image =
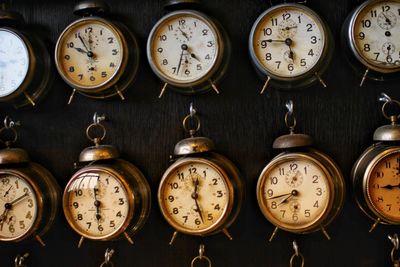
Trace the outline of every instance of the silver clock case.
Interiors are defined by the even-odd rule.
[[[397,72],[400,72],[400,67],[393,69],[378,68],[377,66],[371,64],[362,57],[360,55],[356,47],[354,37],[354,32],[355,22],[358,16],[362,11],[370,5],[382,2],[383,3],[388,1],[382,0],[368,0],[363,3],[352,11],[346,19],[346,20],[342,27],[342,46],[344,50],[348,57],[350,64],[357,73],[361,76],[365,74],[366,69],[370,70],[366,77],[373,80],[380,81],[394,79],[398,78]],[[390,0],[396,2],[400,2],[400,1],[396,0]]]
[[[121,23],[113,21],[97,16],[89,16],[77,20],[68,25],[60,35],[57,41],[55,51],[55,61],[58,72],[65,82],[79,93],[90,98],[97,99],[104,99],[119,95],[126,90],[135,80],[139,65],[139,59],[140,55],[138,43],[134,35],[126,26]],[[63,72],[61,65],[60,67],[59,51],[60,43],[63,36],[68,32],[70,28],[80,23],[90,22],[90,21],[103,23],[114,30],[118,35],[122,44],[123,56],[121,64],[111,79],[95,87],[79,87],[70,82],[68,78]]]
[[[27,50],[29,59],[29,65],[27,73],[21,85],[13,92],[0,98],[0,102],[10,103],[16,108],[25,108],[35,106],[45,95],[50,88],[53,80],[52,75],[52,63],[48,48],[44,41],[37,35],[22,29],[23,25],[23,24],[17,27],[7,26],[0,26],[0,31],[6,31],[18,37],[24,44]]]
[[[262,80],[267,80],[269,76],[271,80],[268,84],[279,89],[284,89],[303,88],[309,86],[318,80],[318,76],[322,75],[328,69],[334,50],[334,40],[330,29],[325,21],[313,10],[301,4],[291,3],[286,3],[273,6],[262,13],[257,19],[253,25],[249,37],[249,52],[251,60],[256,71]],[[315,17],[322,27],[324,35],[325,41],[324,47],[319,60],[314,66],[304,74],[293,77],[284,77],[278,76],[268,71],[258,59],[254,50],[254,37],[256,29],[265,16],[277,9],[285,8],[286,7],[296,7],[307,11]]]
[[[147,42],[147,58],[151,68],[160,80],[168,84],[168,87],[177,92],[190,95],[207,92],[213,89],[210,82],[217,84],[222,80],[226,73],[229,64],[231,51],[231,44],[228,35],[219,22],[203,13],[195,10],[187,9],[170,12],[161,18],[153,27],[149,35]],[[215,32],[219,47],[215,63],[212,69],[204,76],[200,79],[193,82],[185,83],[180,83],[173,80],[160,72],[155,64],[152,55],[152,46],[151,48],[152,39],[155,38],[155,33],[160,25],[166,20],[174,16],[180,15],[184,15],[187,14],[199,17],[208,23]]]

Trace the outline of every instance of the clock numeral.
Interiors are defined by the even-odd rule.
[[[88,229],[90,229],[92,224],[91,222],[87,222],[86,223],[88,226],[87,230]]]
[[[303,67],[307,65],[306,61],[307,60],[303,58],[303,59],[300,60],[300,65]]]
[[[168,199],[171,203],[174,202],[175,199],[174,196],[170,195],[169,194]]]
[[[80,220],[78,221],[83,220],[83,215],[81,214],[77,214],[77,220]]]
[[[21,229],[25,229],[25,225],[24,221],[19,221],[20,230]]]
[[[196,26],[197,28],[197,22],[195,21],[193,23],[195,28]]]
[[[197,217],[194,222],[195,222],[196,225],[200,225],[201,223],[201,222]]]
[[[382,7],[382,12],[385,12],[390,10],[390,6],[386,5],[385,5],[383,6]]]
[[[317,175],[314,175],[313,178],[313,183],[318,183],[319,181],[318,182],[319,178]]]
[[[119,205],[124,205],[125,202],[123,198],[119,198],[118,206]]]
[[[311,215],[311,214],[310,210],[306,209],[304,212],[304,216],[306,217],[310,217]]]
[[[266,57],[265,57],[267,61],[268,61],[272,60],[272,56],[271,53],[266,53]]]
[[[292,218],[293,221],[298,221],[298,217],[297,213],[293,213]]]
[[[114,189],[115,189],[115,193],[119,193],[120,192],[119,189],[120,189],[119,186],[115,186]]]
[[[106,38],[108,39],[108,43],[111,44],[115,43],[114,42],[114,38],[112,37],[108,37],[110,38]]]
[[[377,200],[379,202],[384,202],[384,198],[382,197],[378,197]]]
[[[298,22],[300,25],[301,21],[301,16],[298,16]]]
[[[31,211],[28,211],[25,217],[27,219],[32,219],[33,217],[31,213]]]
[[[275,62],[277,65],[277,69],[279,69],[281,64],[281,61],[275,61]]]
[[[290,13],[286,13],[282,14],[283,21],[284,20],[290,19],[291,15]]]
[[[79,203],[77,202],[73,202],[73,205],[72,205],[75,209],[79,208]]]
[[[272,209],[276,209],[277,208],[277,204],[274,200],[272,203],[271,201],[271,207]]]
[[[10,180],[7,178],[5,178],[0,181],[4,184],[2,185],[6,185],[10,183]]]
[[[368,44],[364,44],[364,51],[369,52],[370,50],[370,45]]]
[[[286,211],[287,210],[280,210],[281,214],[281,217],[284,218]]]
[[[160,35],[159,37],[160,41],[166,41],[167,40],[167,36],[165,35]]]
[[[184,73],[188,76],[190,75],[190,72],[187,68]]]
[[[370,13],[372,18],[375,17],[377,17],[377,11],[375,10],[371,10]]]
[[[73,66],[69,67],[69,72],[74,72],[75,70]]]
[[[70,60],[70,56],[69,55],[65,55],[64,58],[66,60]]]
[[[83,74],[78,74],[79,80],[82,80],[83,78]]]
[[[264,36],[268,36],[272,34],[272,29],[270,28],[264,28],[263,31]]]
[[[310,49],[310,51],[308,53],[309,56],[314,56],[314,54],[313,49]]]
[[[25,187],[23,190],[25,194],[28,194],[29,193],[29,189]]]
[[[67,48],[73,48],[74,47],[74,43],[73,42],[69,42],[68,44],[67,42]]]
[[[96,79],[94,76],[90,76],[89,80],[90,78],[90,81],[94,82]]]
[[[311,36],[311,42],[310,40],[311,44],[316,44],[317,42],[317,37],[315,36]]]
[[[197,67],[196,65],[197,70],[200,70],[198,71],[202,70],[202,65],[201,64],[197,64]]]
[[[212,178],[212,185],[218,185],[218,181],[215,177],[213,180]]]
[[[114,228],[115,227],[115,223],[114,220],[110,220],[109,228],[110,226],[110,228]]]
[[[316,192],[317,190],[316,194],[317,196],[321,196],[322,194],[322,188],[316,188]]]
[[[219,205],[220,204],[216,204],[214,207],[215,210],[220,210],[221,209]]]
[[[177,176],[178,174],[178,179],[182,181],[184,180],[184,174],[180,172],[178,172]]]
[[[87,32],[92,33],[93,32],[93,28],[91,27],[89,27],[85,29],[85,33],[89,33]]]
[[[171,190],[176,189],[180,188],[179,187],[178,183],[168,183],[171,188]]]
[[[288,63],[288,69],[289,71],[293,71],[294,70],[294,66],[291,62],[289,65]]]
[[[179,213],[179,212],[178,208],[173,208],[173,214],[175,214],[175,215]]]
[[[28,205],[26,205],[30,208],[32,208],[34,206],[33,201],[32,199],[28,199]]]
[[[262,40],[264,41],[261,41],[261,48],[263,49],[267,48],[268,42],[266,40]]]
[[[157,50],[157,52],[162,53],[163,52],[163,48],[159,47]]]
[[[272,189],[268,189],[267,191],[267,195],[268,197],[272,197],[273,195],[273,190]]]
[[[216,196],[219,198],[221,198],[223,195],[222,191],[220,190],[218,190]]]
[[[360,40],[364,40],[365,38],[365,33],[364,32],[360,32],[359,35],[358,34]]]
[[[214,45],[214,43],[212,41],[208,41],[207,43],[207,47],[213,47]]]
[[[213,219],[214,219],[212,214],[210,212],[207,216],[208,221],[213,221]]]
[[[313,25],[309,23],[309,24],[306,25],[307,29],[307,32],[312,32],[313,30]]]
[[[184,223],[186,223],[188,219],[188,216],[182,216],[183,220],[184,218]]]
[[[289,165],[291,171],[293,171],[297,170],[298,166],[296,163],[293,163]]]
[[[14,225],[12,224],[10,224],[9,227],[9,231],[12,233],[16,232],[15,231]]]
[[[211,60],[211,57],[208,53],[205,57],[206,60]]]
[[[112,51],[112,55],[117,55],[118,54],[118,50],[117,49],[113,49]]]
[[[386,169],[387,168],[391,168],[391,164],[390,161],[386,161],[385,164]]]
[[[315,208],[319,208],[319,204],[318,200],[314,203],[313,207]]]
[[[109,66],[111,68],[115,68],[115,63],[111,62]]]
[[[392,207],[392,204],[386,204],[387,210],[388,211],[390,211]]]
[[[272,18],[271,20],[272,26],[277,26],[278,24],[278,19],[276,18]]]
[[[376,177],[379,178],[383,178],[384,177],[384,173],[379,171],[376,172]]]
[[[189,168],[189,173],[192,174],[196,174],[197,173],[197,169],[193,167],[191,168]]]
[[[98,229],[101,233],[104,229],[102,225],[98,225]]]
[[[208,29],[203,29],[202,32],[203,36],[207,36],[208,34]]]
[[[271,182],[271,185],[276,185],[278,182],[278,178],[276,177],[272,177],[270,178]]]
[[[168,25],[168,29],[169,31],[173,31],[173,25]]]
[[[116,217],[122,217],[122,215],[121,211],[118,211],[116,215]]]
[[[285,175],[285,173],[284,168],[279,168],[279,175]]]
[[[103,71],[101,74],[102,79],[103,78],[106,78],[107,76],[107,72]]]
[[[186,24],[186,20],[184,19],[180,19],[178,22],[179,26],[180,24],[181,26]]]
[[[162,62],[163,65],[168,65],[168,60],[166,59],[165,58]]]
[[[398,14],[400,17],[400,9],[398,9]]]
[[[371,21],[369,20],[362,20],[361,23],[363,28],[370,28],[371,26]]]

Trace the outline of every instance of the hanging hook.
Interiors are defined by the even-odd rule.
[[[190,104],[189,111],[189,113],[192,118],[196,115],[196,108],[195,110],[194,106],[192,101]]]
[[[106,120],[105,114],[99,115],[98,114],[96,111],[93,116],[93,124],[96,125],[101,124],[99,123]]]
[[[199,255],[194,258],[191,263],[191,267],[194,267],[197,260],[198,261],[206,261],[208,263],[208,267],[212,267],[212,265],[211,261],[208,257],[204,255],[205,251],[205,246],[204,244],[200,244],[199,251]]]
[[[294,105],[292,100],[288,100],[285,105],[286,109],[287,108],[289,115],[292,115],[294,111]]]
[[[292,100],[288,100],[285,105],[286,109],[287,109],[287,113],[285,115],[285,123],[286,125],[289,129],[291,134],[293,133],[296,125],[296,119],[294,116],[294,105]]]
[[[183,121],[183,127],[186,132],[188,132],[191,137],[193,137],[195,133],[199,131],[201,125],[199,117],[196,115],[197,113],[196,109],[194,107],[193,102],[190,103],[189,111],[189,115],[186,116]],[[191,121],[191,123],[189,123],[189,118]]]
[[[391,251],[391,259],[395,266],[398,266],[400,263],[400,256],[396,259],[395,260],[395,255],[396,253],[399,249],[400,244],[399,243],[399,238],[397,234],[392,234],[394,235],[388,235],[388,239],[392,242],[393,246],[392,250]]]
[[[386,93],[382,92],[381,93],[378,98],[378,101],[387,103],[388,102],[392,102],[392,100]]]
[[[115,251],[113,250],[115,249],[111,249],[107,248],[105,254],[105,258],[104,262],[99,266],[102,267],[109,266],[113,267],[114,266],[112,262],[111,263],[111,258],[113,255]]]
[[[27,258],[28,258],[29,254],[30,253],[25,253],[25,254],[21,256],[22,255],[17,255],[14,262],[15,262],[15,267],[26,267],[26,265],[24,263]]]
[[[387,93],[382,92],[379,96],[377,101],[384,102],[383,106],[382,107],[382,113],[385,118],[389,120],[394,124],[396,123],[396,122],[400,117],[400,113],[396,115],[388,115],[387,111],[386,113],[386,108],[390,105],[397,105],[398,108],[400,108],[400,102],[391,98],[391,97],[386,94]]]
[[[290,267],[293,267],[294,265],[294,259],[298,257],[300,258],[301,266],[302,267],[304,267],[304,256],[299,252],[299,248],[297,242],[294,240],[292,243],[293,248],[294,250],[294,254],[291,256],[290,261]]]
[[[10,129],[17,126],[21,126],[21,125],[20,121],[15,122],[10,118],[11,117],[7,115],[4,120],[4,126],[6,129]]]

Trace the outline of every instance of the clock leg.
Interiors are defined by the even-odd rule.
[[[35,235],[35,238],[43,247],[46,246],[46,245],[39,235]]]
[[[169,245],[172,245],[174,242],[178,234],[178,233],[179,232],[175,231],[172,236],[171,241],[170,239]]]
[[[209,81],[209,82],[213,90],[218,94],[220,94],[220,93],[216,85],[210,80]]]
[[[81,237],[78,244],[78,248],[80,248],[82,245],[85,238],[82,236]]]
[[[69,98],[68,105],[71,104],[76,92],[76,89],[74,88],[72,93]]]
[[[29,101],[32,106],[35,106],[36,104],[29,95],[25,92],[24,91],[24,95],[28,101]]]
[[[159,94],[158,98],[161,98],[165,92],[166,88],[167,90],[168,83],[165,83],[161,90],[160,95]]]
[[[369,72],[369,68],[368,70],[367,68],[363,76],[359,86],[362,87],[364,83]]]
[[[272,241],[276,235],[279,229],[280,228],[276,227],[275,228],[269,239],[269,242],[273,242]]]
[[[232,237],[226,228],[225,227],[222,231],[228,238],[228,239],[232,241],[234,239]]]
[[[378,218],[374,223],[369,230],[369,233],[372,233],[381,221],[382,220]]]
[[[134,244],[134,242],[132,238],[125,232],[124,231],[124,235],[128,242],[132,245]]]
[[[321,226],[321,230],[324,235],[327,239],[327,240],[331,240],[331,238],[327,231],[326,230],[323,226]]]
[[[266,89],[267,89],[269,82],[271,79],[271,78],[272,77],[268,76],[266,81],[263,86],[261,91],[260,94],[263,94]]]
[[[320,76],[317,71],[315,74],[315,75],[324,88],[328,87],[327,86],[327,85],[324,81]]]

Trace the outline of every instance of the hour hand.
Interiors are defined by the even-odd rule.
[[[88,52],[83,49],[78,47],[74,47],[76,51],[80,52],[81,53],[87,54]]]

